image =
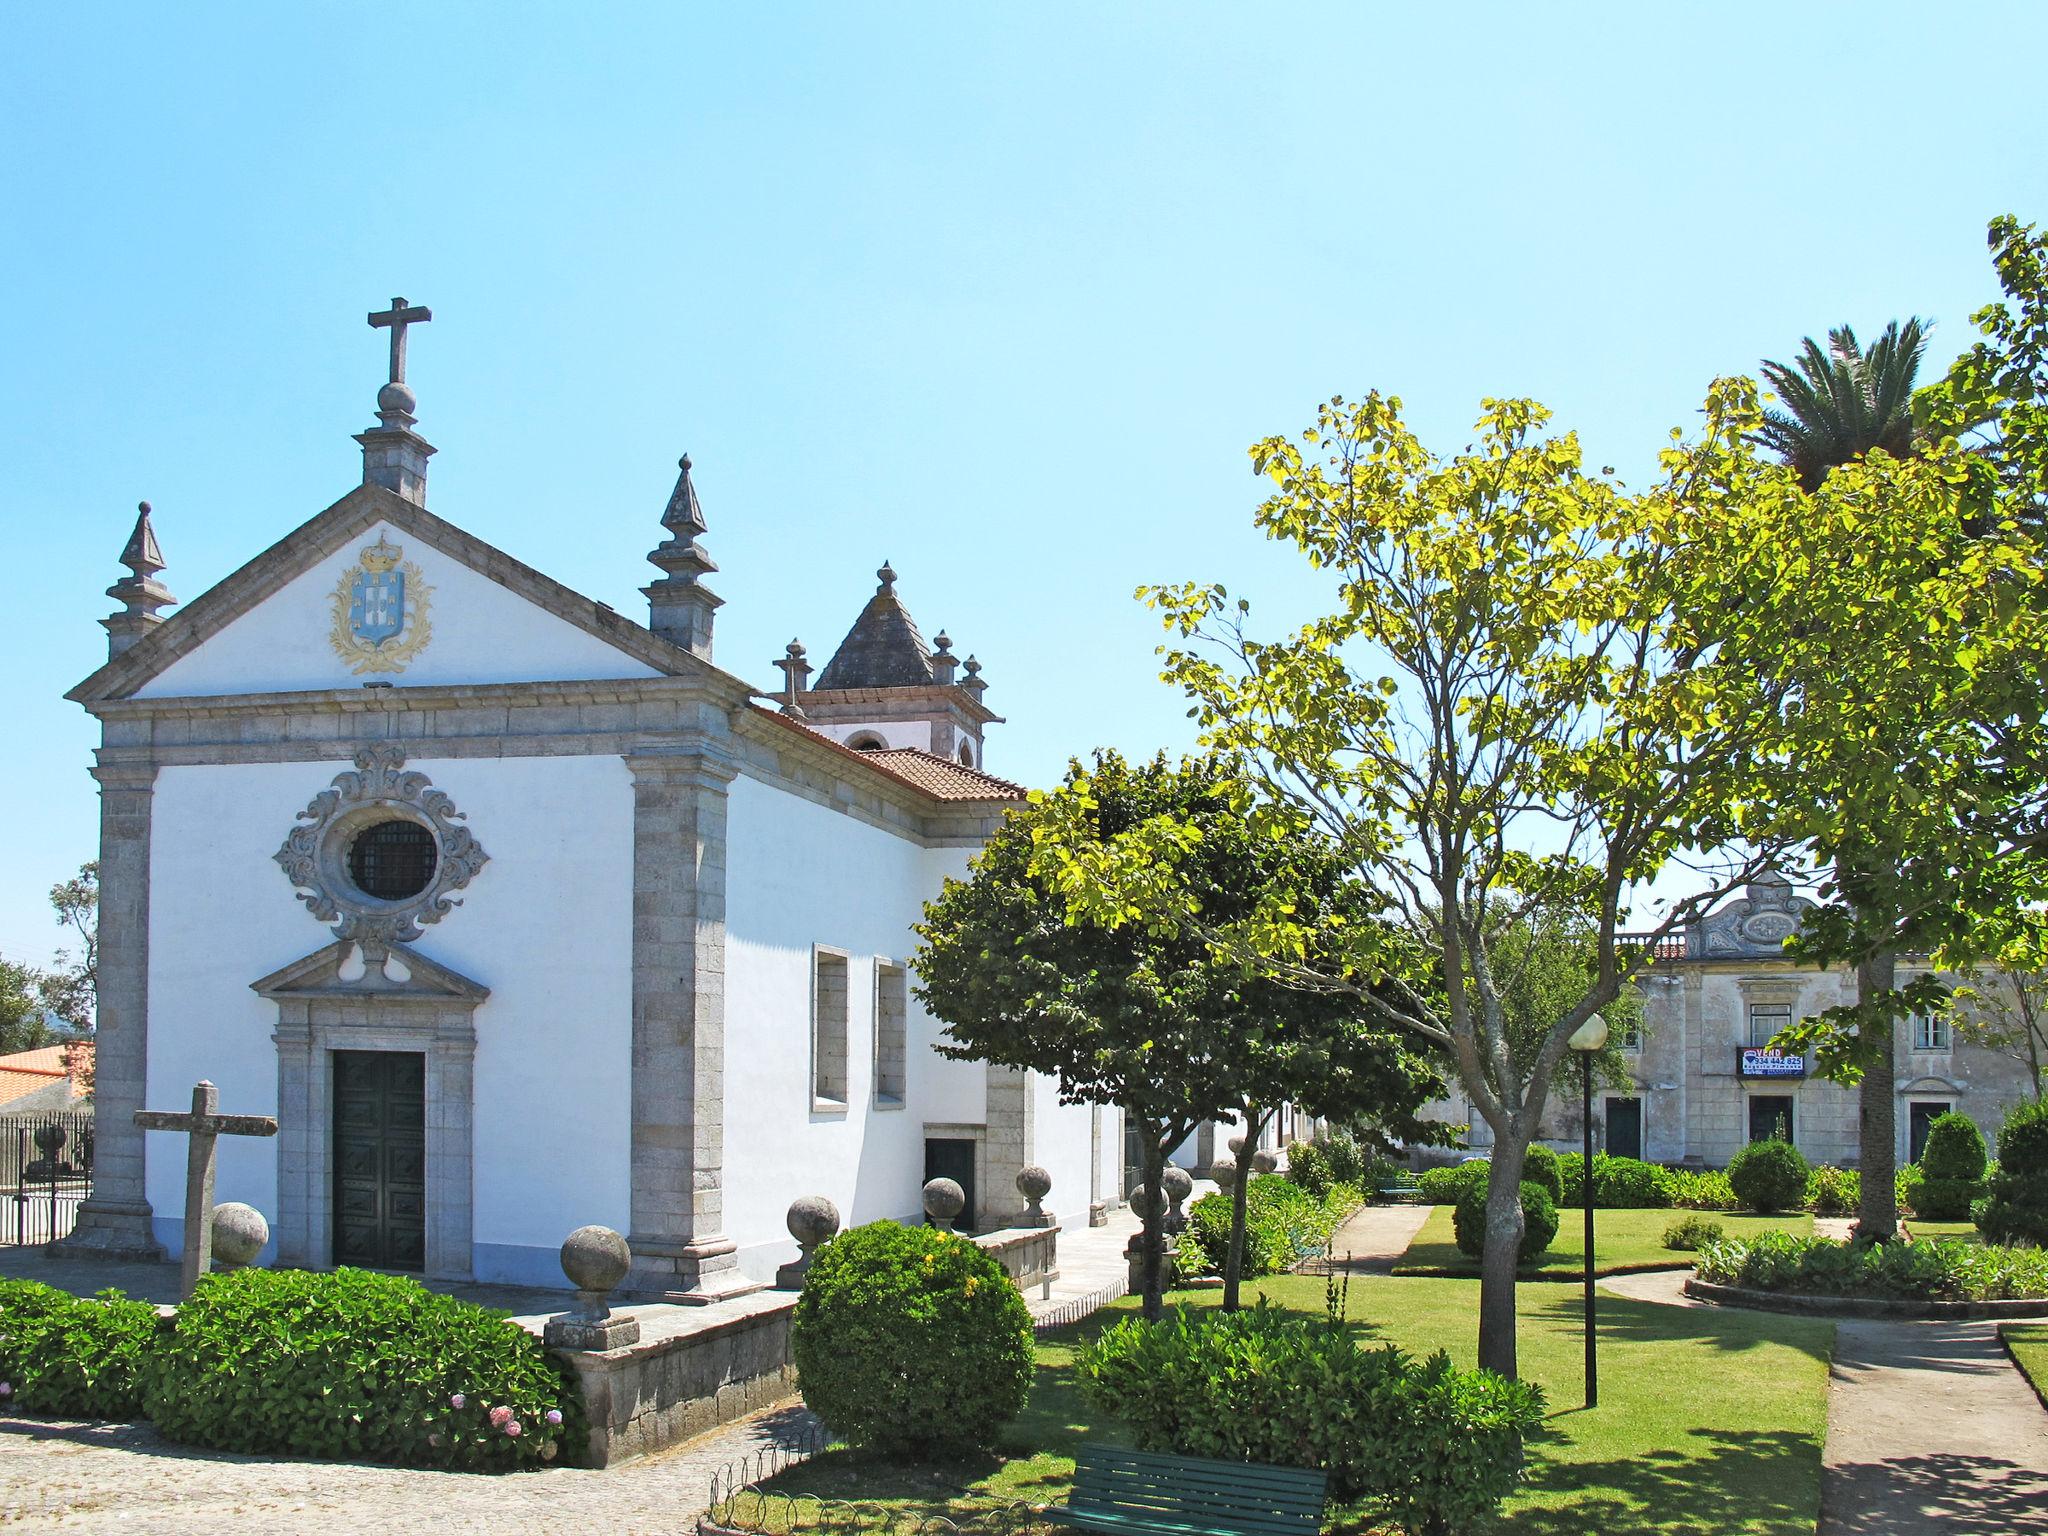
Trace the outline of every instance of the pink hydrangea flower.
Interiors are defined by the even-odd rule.
[[[443,1437],[438,1433],[434,1433],[429,1435],[429,1443],[430,1447],[438,1449],[443,1445]]]
[[[522,1425],[515,1419],[506,1424],[505,1431],[508,1436],[517,1437],[522,1433]]]
[[[496,1428],[504,1428],[512,1419],[512,1410],[509,1406],[501,1405],[490,1410],[489,1419],[492,1426]]]
[[[13,1390],[10,1382],[4,1381],[0,1381],[0,1398],[5,1398],[11,1396]]]
[[[466,1396],[459,1392],[452,1395],[450,1399],[450,1406],[455,1409],[459,1410],[466,1406]]]
[[[547,1423],[553,1426],[560,1426],[563,1421],[563,1415],[559,1409],[549,1409],[545,1416]]]

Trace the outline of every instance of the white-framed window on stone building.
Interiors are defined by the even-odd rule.
[[[1789,1027],[1793,1021],[1793,1008],[1790,1001],[1750,1001],[1747,1011],[1747,1036],[1744,1044],[1753,1047],[1766,1047],[1779,1032]]]
[[[906,1101],[908,975],[905,967],[878,956],[875,967],[874,1034],[874,1095],[878,1108],[901,1109]]]
[[[849,957],[845,952],[814,945],[811,1046],[813,1108],[819,1110],[844,1110],[848,1104],[849,1024]]]
[[[1641,1051],[1643,1043],[1642,1031],[1639,1022],[1632,1022],[1622,1026],[1616,1033],[1616,1044],[1618,1049],[1625,1052],[1636,1053]]]
[[[1921,1051],[1948,1051],[1952,1045],[1949,1020],[1943,1015],[1917,1016],[1914,1021],[1914,1049]]]

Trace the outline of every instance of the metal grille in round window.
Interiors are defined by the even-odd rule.
[[[402,901],[420,894],[432,881],[439,861],[435,839],[427,828],[410,820],[393,818],[365,828],[354,838],[347,855],[350,879],[363,894],[381,900]]]

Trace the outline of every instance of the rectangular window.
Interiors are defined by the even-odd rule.
[[[848,959],[845,954],[821,948],[815,948],[812,1007],[812,1072],[814,1107],[844,1109],[848,1096]]]
[[[1942,1016],[1923,1016],[1915,1018],[1915,1049],[1923,1051],[1945,1051],[1951,1048],[1949,1019]]]
[[[877,1104],[899,1108],[906,1100],[907,1030],[907,971],[903,966],[878,958],[876,964],[874,1017],[875,1021],[874,1064],[875,1095]]]
[[[1748,1032],[1746,1044],[1752,1047],[1767,1046],[1778,1032],[1789,1027],[1793,1021],[1793,1011],[1790,1003],[1768,1002],[1751,1002],[1748,1008]]]
[[[1621,1027],[1616,1034],[1616,1047],[1625,1052],[1639,1052],[1642,1048],[1643,1039],[1640,1023],[1631,1023]]]

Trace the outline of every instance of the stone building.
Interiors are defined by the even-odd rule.
[[[1805,1056],[1770,1049],[1769,1041],[1791,1022],[1855,1000],[1853,971],[1794,962],[1782,949],[1811,904],[1783,877],[1768,874],[1664,944],[1639,981],[1645,1007],[1639,1038],[1621,1042],[1634,1084],[1624,1091],[1595,1088],[1595,1147],[1656,1162],[1724,1166],[1748,1140],[1786,1134],[1812,1162],[1854,1167],[1858,1162],[1859,1090],[1815,1077]],[[1895,1031],[1896,1155],[1901,1163],[1917,1158],[1931,1120],[1953,1109],[1969,1114],[1990,1138],[2010,1104],[2031,1093],[2024,1069],[2011,1057],[1960,1037],[1945,1018],[1921,1018]],[[1576,1090],[1553,1093],[1543,1138],[1561,1151],[1577,1150],[1582,1127]],[[1899,982],[1929,971],[1924,956],[1900,957]],[[1483,1147],[1488,1136],[1484,1121],[1472,1115],[1474,1147]],[[1470,1115],[1461,1101],[1445,1107],[1446,1119]]]
[[[889,571],[813,689],[801,645],[789,647],[780,692],[762,692],[713,661],[714,565],[688,458],[663,512],[644,624],[574,592],[425,507],[429,455],[403,371],[405,327],[429,316],[400,302],[371,320],[392,329],[392,370],[363,446],[363,482],[176,613],[147,506],[123,554],[108,662],[69,694],[103,723],[97,1186],[71,1242],[83,1250],[177,1248],[185,1154],[174,1138],[135,1130],[134,1110],[182,1106],[201,1077],[216,1083],[223,1111],[276,1115],[279,1135],[223,1141],[217,1199],[250,1202],[270,1217],[276,1260],[311,1267],[350,1262],[457,1278],[562,1285],[556,1248],[573,1227],[601,1223],[629,1235],[636,1291],[702,1301],[750,1287],[796,1253],[783,1219],[793,1197],[827,1195],[849,1221],[917,1217],[928,1173],[958,1176],[984,1229],[1024,1208],[1012,1181],[1027,1162],[1052,1172],[1050,1206],[1074,1220],[1124,1187],[1116,1112],[1059,1104],[1051,1080],[940,1057],[906,965],[923,902],[959,873],[1023,789],[982,771],[989,712],[978,662],[922,640]]]

